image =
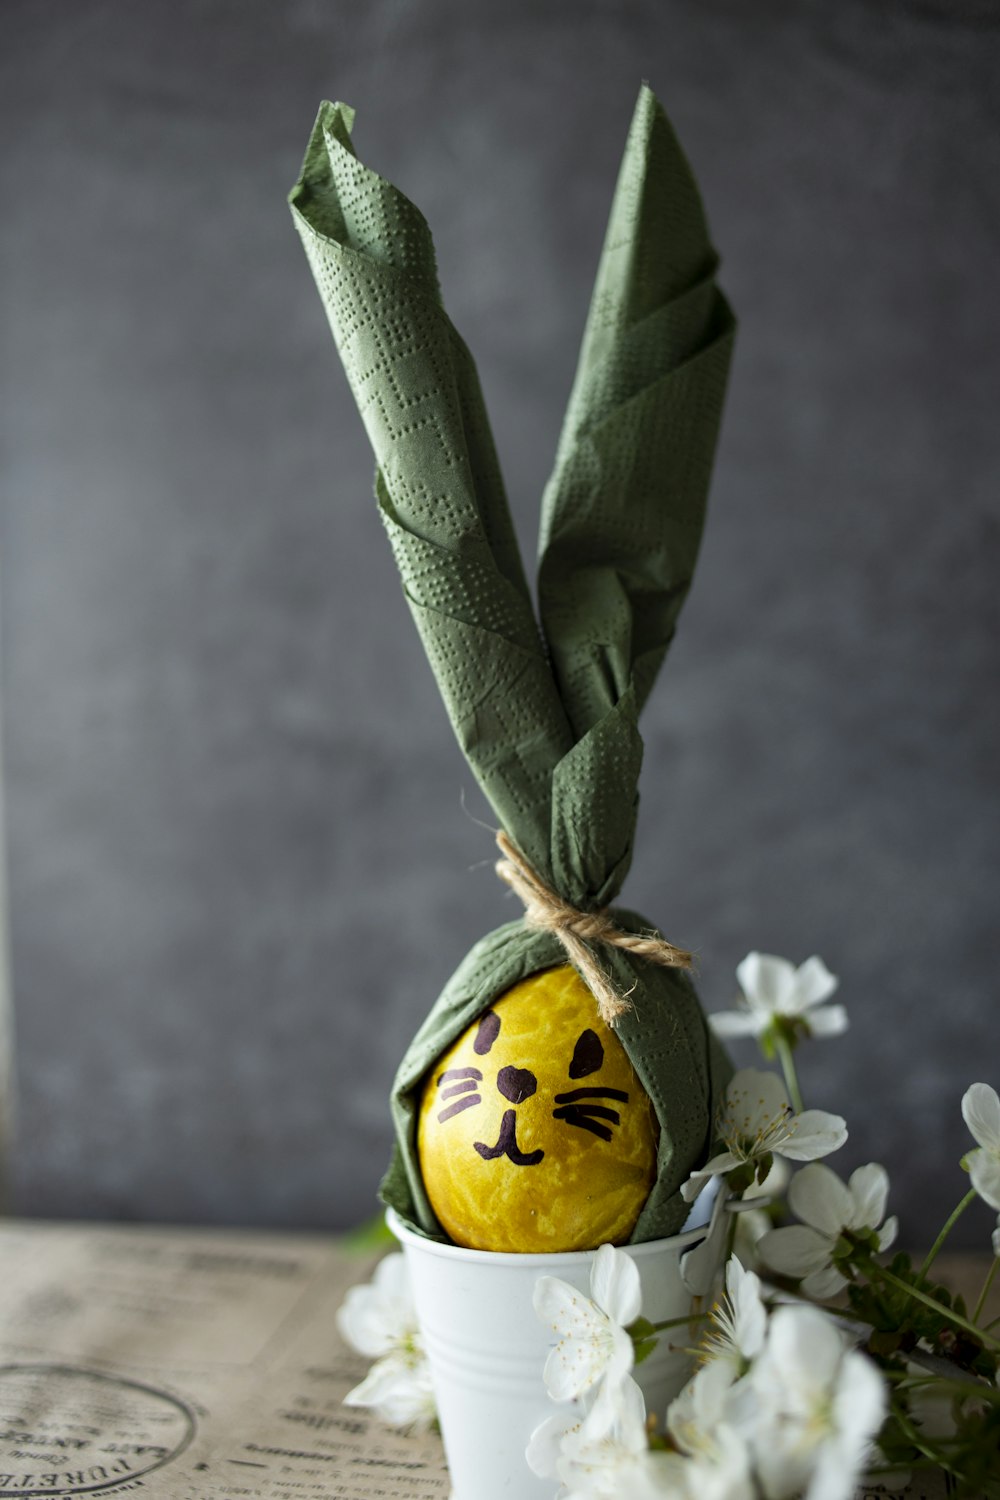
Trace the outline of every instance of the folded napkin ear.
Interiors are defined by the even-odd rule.
[[[559,692],[578,743],[555,772],[553,849],[575,864],[571,871],[556,868],[556,879],[589,887],[598,902],[615,896],[629,865],[641,755],[637,717],[655,678],[691,582],[701,535],[735,324],[714,279],[719,259],[712,247],[697,186],[671,125],[649,88],[640,91],[624,155],[555,467],[543,497],[539,594],[542,625]],[[608,845],[604,859],[578,847],[582,829],[594,834],[595,820]],[[606,807],[603,817],[593,818],[594,791]]]
[[[541,619],[562,699],[577,737],[585,735],[634,683],[637,711],[645,701],[691,581],[702,529],[735,327],[729,307],[714,281],[719,260],[712,246],[698,189],[675,134],[650,89],[641,88],[623,157],[556,463],[542,499],[539,575]]]
[[[402,193],[357,161],[349,135],[352,113],[343,106],[326,103],[320,109],[299,182],[290,194],[290,205],[324,303],[340,356],[377,459],[376,495],[409,604],[459,743],[496,814],[537,869],[550,877],[551,773],[573,742],[541,641],[475,368],[469,352],[442,308],[431,235],[423,217]]]

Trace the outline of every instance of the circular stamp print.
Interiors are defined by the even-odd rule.
[[[70,1366],[34,1364],[0,1365],[0,1497],[72,1496],[108,1492],[143,1477],[178,1457],[190,1443],[195,1429],[194,1415],[185,1404],[172,1395],[133,1380]]]

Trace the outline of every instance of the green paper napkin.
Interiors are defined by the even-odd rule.
[[[542,510],[538,625],[521,562],[474,364],[443,309],[430,230],[413,203],[356,159],[351,139],[354,112],[342,105],[323,104],[290,203],[343,364],[377,460],[376,495],[407,598],[458,740],[498,819],[541,876],[575,907],[594,910],[615,900],[632,859],[642,751],[637,719],[674,630],[696,561],[733,338],[734,320],[714,280],[717,267],[696,185],[667,119],[649,88],[639,95],[617,186],[574,386]],[[658,1180],[634,1233],[640,1239],[674,1231],[687,1211],[676,1190],[708,1147],[715,1096],[728,1072],[686,975],[605,950],[599,956],[634,1005],[617,1030],[657,1109],[661,1130]],[[440,1233],[421,1183],[414,1142],[415,1109],[422,1077],[447,1045],[515,981],[564,960],[558,941],[516,922],[483,939],[457,972],[407,1052],[392,1092],[398,1148],[383,1190],[387,1201],[425,1233]],[[613,913],[634,932],[651,925],[630,912]]]

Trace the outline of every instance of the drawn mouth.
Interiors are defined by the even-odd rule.
[[[479,1142],[474,1143],[475,1149],[484,1160],[491,1160],[506,1155],[516,1166],[532,1166],[538,1164],[544,1157],[544,1150],[540,1149],[525,1153],[518,1148],[516,1138],[516,1111],[510,1108],[503,1115],[497,1144],[491,1147]]]

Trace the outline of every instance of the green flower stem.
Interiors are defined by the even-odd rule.
[[[947,1459],[938,1448],[928,1442],[919,1429],[902,1410],[892,1408],[892,1415],[899,1425],[904,1434],[917,1450],[940,1467],[948,1467]]]
[[[702,1322],[710,1318],[711,1314],[707,1312],[703,1313],[692,1313],[688,1315],[651,1324],[649,1333],[657,1333],[681,1326],[686,1326],[698,1322]]]
[[[973,1322],[978,1323],[983,1310],[991,1287],[1000,1265],[1000,1259],[995,1257],[986,1276],[973,1313]]]
[[[930,1268],[955,1224],[961,1215],[977,1195],[974,1189],[970,1189],[953,1211],[942,1228],[923,1263],[919,1273],[919,1281],[924,1281]]]
[[[1000,1351],[1000,1341],[958,1314],[952,1308],[946,1307],[916,1286],[906,1282],[887,1269],[870,1260],[865,1262],[864,1269],[870,1280],[880,1279],[884,1282],[897,1288],[913,1299],[919,1301],[945,1320],[964,1330]]]
[[[908,1391],[941,1388],[953,1390],[968,1398],[973,1398],[993,1404],[1000,1404],[1000,1389],[984,1381],[971,1377],[966,1379],[950,1378],[946,1376],[929,1374],[924,1378],[909,1378],[896,1388]]]
[[[804,1106],[794,1061],[792,1047],[788,1039],[778,1027],[773,1034],[775,1052],[780,1062],[791,1103],[796,1113],[802,1113]]]
[[[940,1472],[941,1465],[937,1459],[933,1459],[926,1456],[920,1459],[907,1458],[899,1463],[874,1466],[866,1468],[866,1475],[875,1477],[883,1475],[897,1475],[901,1470],[912,1471],[916,1470]]]
[[[909,1416],[896,1406],[891,1411],[892,1416],[908,1439],[924,1457],[931,1460],[937,1467],[960,1481],[964,1478],[961,1465],[968,1451],[968,1439],[928,1439],[914,1423]],[[953,1455],[948,1452],[949,1448],[957,1449]],[[909,1462],[898,1467],[910,1468]]]
[[[729,1222],[727,1226],[726,1241],[726,1249],[723,1264],[727,1266],[734,1253],[736,1236],[738,1225],[738,1216],[734,1213],[728,1214]]]

